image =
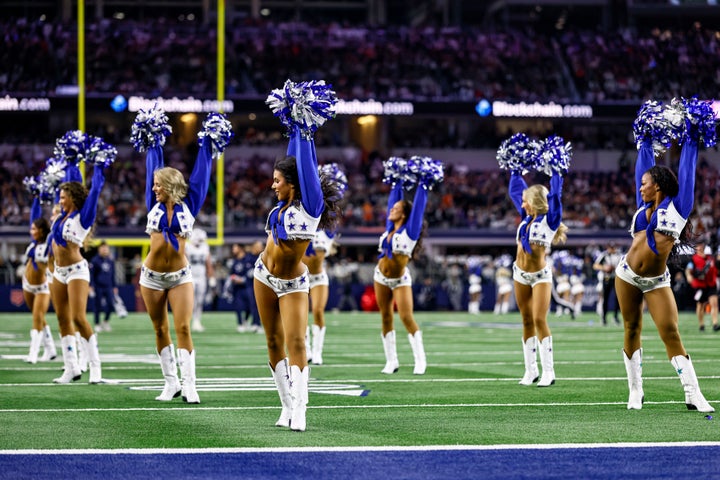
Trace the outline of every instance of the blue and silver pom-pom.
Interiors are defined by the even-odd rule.
[[[68,168],[68,163],[65,158],[50,157],[46,162],[45,168],[44,168],[39,177],[41,182],[45,182],[53,186],[57,186],[64,181],[66,169]]]
[[[232,125],[225,115],[215,112],[210,112],[203,122],[202,126],[202,130],[198,133],[201,143],[208,139],[211,141],[212,149],[212,156],[215,160],[222,154],[229,144],[234,135]]]
[[[414,156],[409,159],[408,163],[413,169],[417,168],[416,178],[417,178],[416,184],[428,190],[432,190],[433,188],[444,180],[444,167],[441,161],[432,159],[430,157]]]
[[[538,165],[538,170],[551,177],[555,171],[561,175],[565,175],[568,171],[570,164],[572,149],[570,142],[565,143],[562,137],[552,135],[541,143],[540,151],[538,155],[541,161]]]
[[[530,139],[525,133],[516,133],[509,138],[503,141],[497,151],[496,158],[501,169],[510,171],[514,173],[524,174],[531,170],[536,170],[539,162],[538,154],[540,149],[540,144],[536,141]]]
[[[132,125],[130,139],[133,146],[136,151],[141,152],[156,146],[162,147],[165,143],[167,137],[172,133],[172,129],[168,123],[168,118],[164,111],[156,106],[146,111],[140,109]]]
[[[287,80],[282,89],[274,89],[267,98],[266,102],[273,113],[290,132],[299,131],[303,138],[310,139],[318,128],[324,124],[328,119],[335,117],[334,107],[337,102],[337,97],[331,85],[326,85],[323,80],[302,82],[297,83]]]
[[[682,145],[687,141],[689,141],[709,147],[716,145],[716,133],[717,121],[716,114],[712,108],[711,102],[698,100],[696,96],[689,99],[682,98],[672,100],[669,110],[676,112],[676,115],[681,118],[683,128],[677,142]]]
[[[115,160],[118,154],[117,148],[107,143],[101,138],[93,136],[89,136],[89,149],[86,161],[95,165],[106,167],[110,166]]]
[[[65,158],[69,164],[77,164],[82,161],[86,160],[88,152],[88,144],[89,140],[87,134],[79,130],[72,130],[65,133],[62,137],[57,139],[54,148],[53,153],[56,158]]]
[[[398,182],[402,182],[404,186],[403,178],[407,169],[407,160],[401,157],[391,157],[383,162],[384,171],[383,182],[387,184],[393,185]]]
[[[23,184],[29,193],[34,197],[38,196],[40,193],[40,185],[36,177],[28,176],[23,179]]]
[[[328,178],[337,184],[340,191],[344,194],[348,187],[348,180],[346,175],[339,167],[337,163],[330,163],[318,167],[319,173],[320,176],[324,176]]]
[[[650,140],[655,156],[662,155],[665,151],[680,134],[683,127],[681,115],[674,110],[670,110],[660,102],[654,101],[646,101],[638,112],[638,116],[633,123],[633,131],[638,151],[645,142]]]

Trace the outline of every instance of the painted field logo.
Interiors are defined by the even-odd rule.
[[[16,307],[20,307],[24,302],[24,298],[22,289],[11,289],[10,292],[10,301],[12,305]]]

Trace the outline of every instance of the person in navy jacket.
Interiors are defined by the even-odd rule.
[[[115,259],[111,256],[110,247],[104,240],[99,246],[97,254],[92,258],[90,263],[91,279],[91,293],[94,293],[95,300],[94,305],[94,320],[96,332],[111,332],[111,327],[109,321],[112,313],[114,310],[115,296],[118,292],[115,280]],[[101,325],[101,312],[105,314]]]

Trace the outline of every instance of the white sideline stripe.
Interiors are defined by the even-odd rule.
[[[311,384],[326,384],[330,385],[343,384],[363,384],[361,385],[384,383],[462,383],[485,382],[506,382],[517,383],[518,377],[509,378],[431,378],[385,378],[317,380],[310,378]],[[109,384],[122,386],[129,385],[160,385],[164,381],[159,379],[107,379]],[[82,380],[68,384],[42,383],[10,383],[0,384],[0,388],[7,387],[31,387],[48,386],[61,387],[90,385]],[[265,377],[239,378],[206,378],[196,379],[196,384],[200,387],[204,384],[214,384],[219,381],[225,382],[232,381],[245,382],[249,381],[260,382],[266,382]],[[627,381],[627,377],[559,377],[557,381],[566,382],[607,381]],[[677,381],[678,376],[644,376],[643,381],[664,380]],[[720,376],[698,376],[698,379],[720,379]],[[267,378],[268,384],[272,383],[272,379]],[[91,387],[97,388],[96,384]]]
[[[536,444],[467,445],[404,446],[311,447],[221,448],[199,448],[195,449],[187,448],[111,449],[74,449],[40,450],[29,449],[21,450],[0,450],[0,455],[106,455],[129,454],[137,455],[182,454],[245,453],[285,453],[340,452],[351,452],[434,451],[484,451],[507,450],[536,450],[579,449],[588,450],[606,448],[620,449],[637,448],[664,448],[716,446],[720,446],[720,442],[704,442],[663,442],[627,443]]]
[[[449,404],[401,404],[379,405],[344,405],[308,406],[307,409],[322,410],[365,409],[450,408],[497,408],[506,407],[510,408],[527,407],[566,407],[589,406],[607,406],[626,405],[626,401],[618,402],[557,402],[545,403],[541,402],[531,403],[493,403]],[[40,409],[0,409],[0,413],[48,413],[107,412],[160,411],[239,411],[262,410],[277,410],[279,406],[225,407],[201,407],[188,405],[177,407],[137,407],[121,408],[117,407],[103,408],[74,408],[60,409],[56,408]],[[643,405],[665,405],[680,404],[685,405],[684,401],[645,401]],[[708,402],[716,403],[720,400],[708,400]]]

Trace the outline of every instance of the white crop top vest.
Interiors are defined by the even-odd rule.
[[[81,221],[81,215],[77,214],[66,219],[62,227],[62,236],[65,241],[79,245],[82,245],[84,241],[87,237],[92,227],[92,225],[88,228],[83,228]]]
[[[318,230],[313,238],[312,243],[313,249],[317,251],[330,252],[334,240],[328,236],[324,230]]]
[[[48,263],[49,257],[49,251],[48,244],[45,242],[41,243],[33,243],[29,244],[26,250],[25,255],[26,260],[32,260],[36,263]]]
[[[409,256],[411,256],[414,249],[417,243],[417,240],[411,240],[405,228],[393,234],[392,240],[392,246],[391,250],[393,254],[399,254]],[[379,242],[378,251],[383,252],[383,246],[387,237],[390,232],[385,231],[380,238]]]
[[[275,239],[288,240],[313,240],[316,234],[320,221],[320,217],[313,217],[308,214],[300,202],[295,202],[280,213],[280,205],[277,206],[269,213],[265,228],[266,233],[272,233]]]
[[[542,215],[542,217],[531,224],[528,239],[529,243],[537,244],[549,249],[555,236],[557,229],[553,230],[548,224],[547,215]],[[527,220],[523,220],[518,228],[515,241],[520,242],[520,234],[524,226],[528,223]]]
[[[183,238],[189,238],[192,232],[195,220],[194,216],[190,212],[188,206],[182,201],[175,205],[173,212],[174,219],[167,219],[166,224],[171,232]],[[160,207],[161,203],[156,203],[148,214],[146,228],[146,234],[163,231],[160,227],[161,220],[165,213]],[[172,221],[176,218],[176,222]]]

